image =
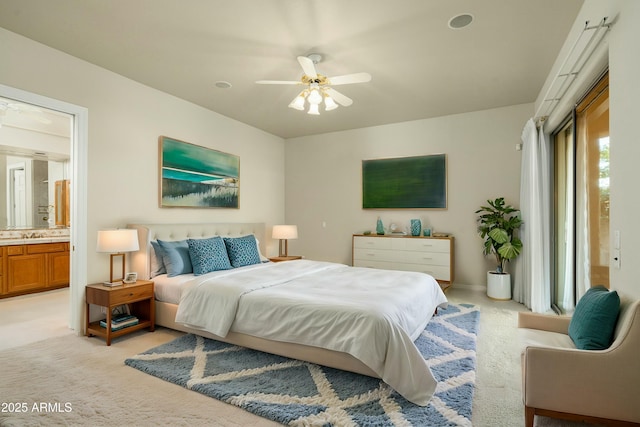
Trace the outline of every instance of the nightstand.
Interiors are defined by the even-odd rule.
[[[92,284],[86,286],[86,336],[99,336],[105,338],[108,347],[111,343],[111,339],[148,327],[150,331],[154,331],[155,321],[154,282],[145,280],[139,280],[134,283],[110,287],[102,284]],[[129,305],[130,312],[139,319],[139,323],[116,331],[111,331],[111,319],[113,309],[118,305]],[[106,328],[101,326],[99,321],[90,323],[90,304],[106,307]]]
[[[269,260],[273,262],[280,262],[285,261],[298,260],[302,259],[302,256],[278,256],[276,257],[270,257]]]

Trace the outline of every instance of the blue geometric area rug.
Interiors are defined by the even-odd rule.
[[[379,379],[316,365],[231,345],[189,334],[126,360],[126,364],[147,373],[217,399],[237,406],[262,417],[290,426],[471,426],[471,419],[476,363],[475,353],[479,314],[475,306],[467,304],[449,304],[448,309],[439,309],[415,344],[425,358],[439,384],[429,406],[423,407],[410,403]]]

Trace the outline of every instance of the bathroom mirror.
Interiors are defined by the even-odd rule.
[[[60,200],[56,200],[56,182],[64,181],[66,175],[65,171],[66,167],[65,162],[42,160],[16,156],[12,156],[0,153],[0,181],[4,181],[4,185],[0,184],[2,196],[0,203],[0,219],[0,229],[43,228],[56,227],[55,214],[56,205],[60,204]]]
[[[71,116],[55,111],[5,98],[0,98],[0,230],[11,229],[48,228],[57,227],[55,219],[56,197],[56,182],[68,184],[70,157]]]

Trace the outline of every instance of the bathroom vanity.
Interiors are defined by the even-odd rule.
[[[70,266],[70,258],[69,235],[64,235],[64,231],[55,229],[56,235],[48,231],[33,231],[10,232],[0,231],[0,298],[10,297],[30,293],[45,291],[69,286]]]

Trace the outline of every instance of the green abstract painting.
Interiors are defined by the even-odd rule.
[[[239,177],[240,165],[238,156],[225,153],[166,137],[162,136],[159,139],[160,165],[160,207],[205,207],[238,208],[240,182]]]
[[[442,154],[433,155],[410,157],[369,160],[362,160],[362,205],[364,209],[447,209],[447,188],[446,155]]]

